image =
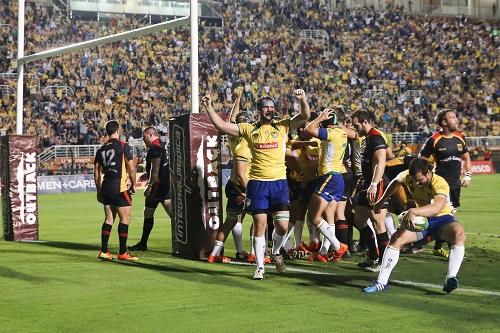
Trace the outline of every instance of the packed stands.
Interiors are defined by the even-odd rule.
[[[378,13],[371,8],[344,10],[337,13],[320,6],[318,1],[269,1],[264,5],[256,1],[225,0],[224,27],[200,26],[200,93],[210,92],[215,96],[216,108],[228,110],[232,101],[232,89],[239,85],[244,87],[243,109],[253,110],[256,97],[266,94],[276,97],[284,114],[296,113],[298,106],[290,94],[295,87],[306,89],[312,109],[319,110],[331,104],[342,104],[352,111],[365,108],[375,112],[380,127],[387,132],[421,132],[423,139],[434,130],[433,118],[438,108],[447,107],[456,109],[466,135],[499,135],[500,88],[498,56],[500,41],[494,22],[478,21],[461,17],[439,17],[409,16],[396,7]],[[141,128],[147,124],[165,126],[169,117],[190,111],[189,31],[187,27],[31,63],[24,71],[39,84],[25,90],[25,127],[28,134],[40,134],[44,148],[56,144],[99,144],[104,123],[111,118],[117,119],[123,124],[126,137],[140,137]],[[26,54],[96,38],[135,28],[145,24],[128,17],[97,22],[70,20],[51,6],[41,6],[26,0]],[[1,36],[0,73],[15,72],[17,16],[17,2],[2,0],[0,10]],[[0,129],[8,133],[15,132],[15,96],[2,91],[0,115]],[[301,38],[300,32],[305,29],[326,31],[328,42]],[[16,82],[0,77],[0,85],[11,86]],[[43,87],[56,87],[43,93]],[[59,87],[69,87],[70,93]]]

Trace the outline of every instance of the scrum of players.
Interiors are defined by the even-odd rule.
[[[426,158],[434,158],[438,166],[453,159],[448,158],[436,159],[436,134],[424,146],[424,153],[419,157],[409,154],[407,146],[395,156],[388,145],[385,134],[375,127],[373,114],[362,109],[348,115],[343,105],[329,105],[323,110],[310,110],[304,90],[298,89],[293,92],[298,102],[300,112],[292,117],[282,117],[273,98],[264,95],[257,102],[258,121],[246,112],[239,112],[241,90],[235,89],[235,102],[227,121],[222,119],[213,108],[209,93],[202,98],[202,103],[212,122],[219,131],[228,135],[228,144],[232,158],[232,171],[225,190],[227,198],[226,219],[219,232],[214,248],[208,258],[209,263],[232,261],[223,255],[224,242],[232,229],[237,251],[236,259],[257,263],[253,279],[262,280],[265,275],[265,263],[274,262],[279,273],[285,272],[287,259],[298,258],[325,263],[339,261],[355,252],[365,251],[366,259],[358,264],[359,268],[371,272],[380,272],[378,278],[364,292],[378,292],[384,290],[401,250],[409,246],[438,238],[448,242],[450,249],[449,267],[443,290],[448,293],[458,287],[457,275],[463,256],[465,238],[463,228],[454,218],[446,175],[437,175]],[[438,123],[443,138],[460,150],[451,152],[459,158],[468,157],[465,141],[457,128],[456,118],[451,110],[445,110]],[[242,248],[241,223],[245,214],[252,214],[251,249],[247,254]],[[429,218],[429,230],[420,233],[412,231],[412,218],[419,215]],[[466,162],[466,174],[461,186],[468,186],[471,180],[470,167]],[[310,240],[307,244],[303,238],[304,224],[308,228]],[[353,240],[353,228],[359,231],[359,243]],[[396,215],[407,211],[400,222]]]

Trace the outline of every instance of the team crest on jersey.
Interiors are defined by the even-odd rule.
[[[458,151],[462,151],[463,149],[463,145],[461,144],[457,144],[457,147]]]
[[[271,135],[273,138],[273,139],[277,139],[278,135],[278,133],[274,132],[272,132]]]

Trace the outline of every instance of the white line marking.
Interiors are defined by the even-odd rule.
[[[500,238],[500,234],[483,233],[467,232],[465,233],[468,235],[477,235],[482,236],[495,237]]]
[[[408,281],[400,280],[389,280],[398,284],[403,285],[429,288],[442,290],[442,285],[433,284]],[[463,288],[461,287],[454,292],[454,293],[458,292],[463,293],[473,293],[492,296],[500,296],[500,292],[498,291],[485,290],[470,288]],[[288,264],[287,267],[287,271],[303,273],[309,273],[315,275],[333,275],[338,276],[339,274],[328,272],[322,272],[313,270],[290,267]],[[242,262],[235,262],[233,261],[229,264],[238,265],[249,266],[253,266],[254,264]],[[266,269],[271,268],[276,268],[272,265],[265,265]]]

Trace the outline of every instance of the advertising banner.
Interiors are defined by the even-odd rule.
[[[38,240],[38,188],[37,184],[39,141],[36,136],[9,135],[1,137],[1,145],[0,154],[1,158],[2,210],[5,240]]]
[[[206,114],[190,114],[180,116],[170,120],[170,163],[173,219],[172,238],[174,255],[186,258],[206,259],[214,243],[217,230],[222,222],[221,177],[221,167],[220,138],[217,131],[211,123]]]
[[[472,174],[494,174],[495,172],[491,159],[487,161],[471,161],[472,164],[471,169]]]

